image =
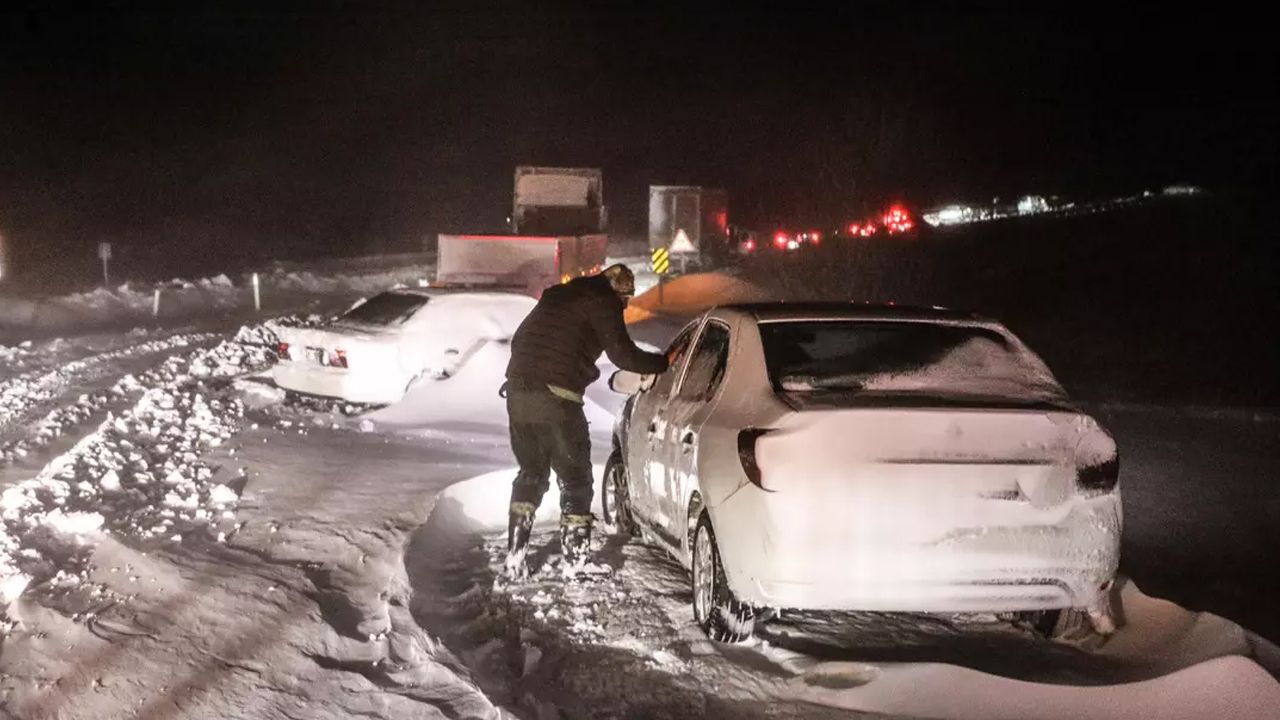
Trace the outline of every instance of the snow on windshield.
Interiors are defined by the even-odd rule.
[[[793,392],[808,392],[824,390],[1050,400],[1063,398],[1066,394],[1043,362],[1024,347],[999,332],[985,327],[919,322],[853,321],[807,321],[765,324],[760,327],[770,379],[780,389]]]

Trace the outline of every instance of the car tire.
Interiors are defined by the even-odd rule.
[[[704,511],[698,521],[693,539],[691,584],[693,592],[693,610],[695,622],[711,640],[724,643],[739,643],[748,640],[753,636],[756,617],[755,609],[735,598],[728,587],[718,548],[708,515]]]
[[[602,512],[605,523],[613,527],[617,534],[629,537],[638,535],[638,528],[631,511],[629,496],[629,479],[625,463],[619,450],[615,449],[606,462],[602,484],[601,498]]]

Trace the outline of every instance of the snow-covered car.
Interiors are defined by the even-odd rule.
[[[453,374],[487,342],[508,342],[521,321],[534,308],[534,298],[514,293],[455,291],[436,289],[399,289],[380,293],[360,303],[329,324],[319,327],[276,327],[278,361],[271,372],[274,382],[282,388],[302,393],[341,398],[351,402],[389,404],[400,400],[413,385],[425,379],[444,379]]]
[[[770,303],[716,307],[683,329],[669,347],[670,370],[645,382],[631,373],[615,373],[611,386],[632,395],[620,410],[602,490],[606,519],[665,548],[691,570],[694,619],[713,640],[736,641],[749,637],[762,611],[787,609],[994,613],[1035,624],[1046,632],[1065,617],[1091,620],[1098,633],[1113,630],[1109,594],[1118,562],[1122,519],[1116,442],[1093,418],[1073,406],[1043,361],[997,321],[944,310],[840,304]]]

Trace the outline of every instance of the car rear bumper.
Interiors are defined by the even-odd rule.
[[[279,362],[272,370],[272,379],[281,388],[307,394],[337,398],[353,402],[373,404],[390,404],[401,400],[406,382],[397,378],[381,377],[368,373],[356,373],[348,369],[320,366],[298,361]]]
[[[1121,511],[1118,491],[1096,498],[1078,498],[1045,523],[995,527],[937,528],[933,534],[917,532],[895,537],[881,526],[861,531],[855,518],[845,514],[838,522],[811,517],[799,526],[789,513],[770,513],[777,497],[746,487],[713,513],[730,587],[740,599],[759,606],[801,609],[942,612],[1002,612],[1066,608],[1098,608],[1118,567]],[[755,520],[735,523],[730,517],[744,511]]]

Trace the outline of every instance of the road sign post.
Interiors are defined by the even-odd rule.
[[[660,247],[652,250],[651,257],[651,268],[653,272],[659,276],[659,307],[664,303],[663,290],[666,276],[670,269],[670,254],[666,247]]]

